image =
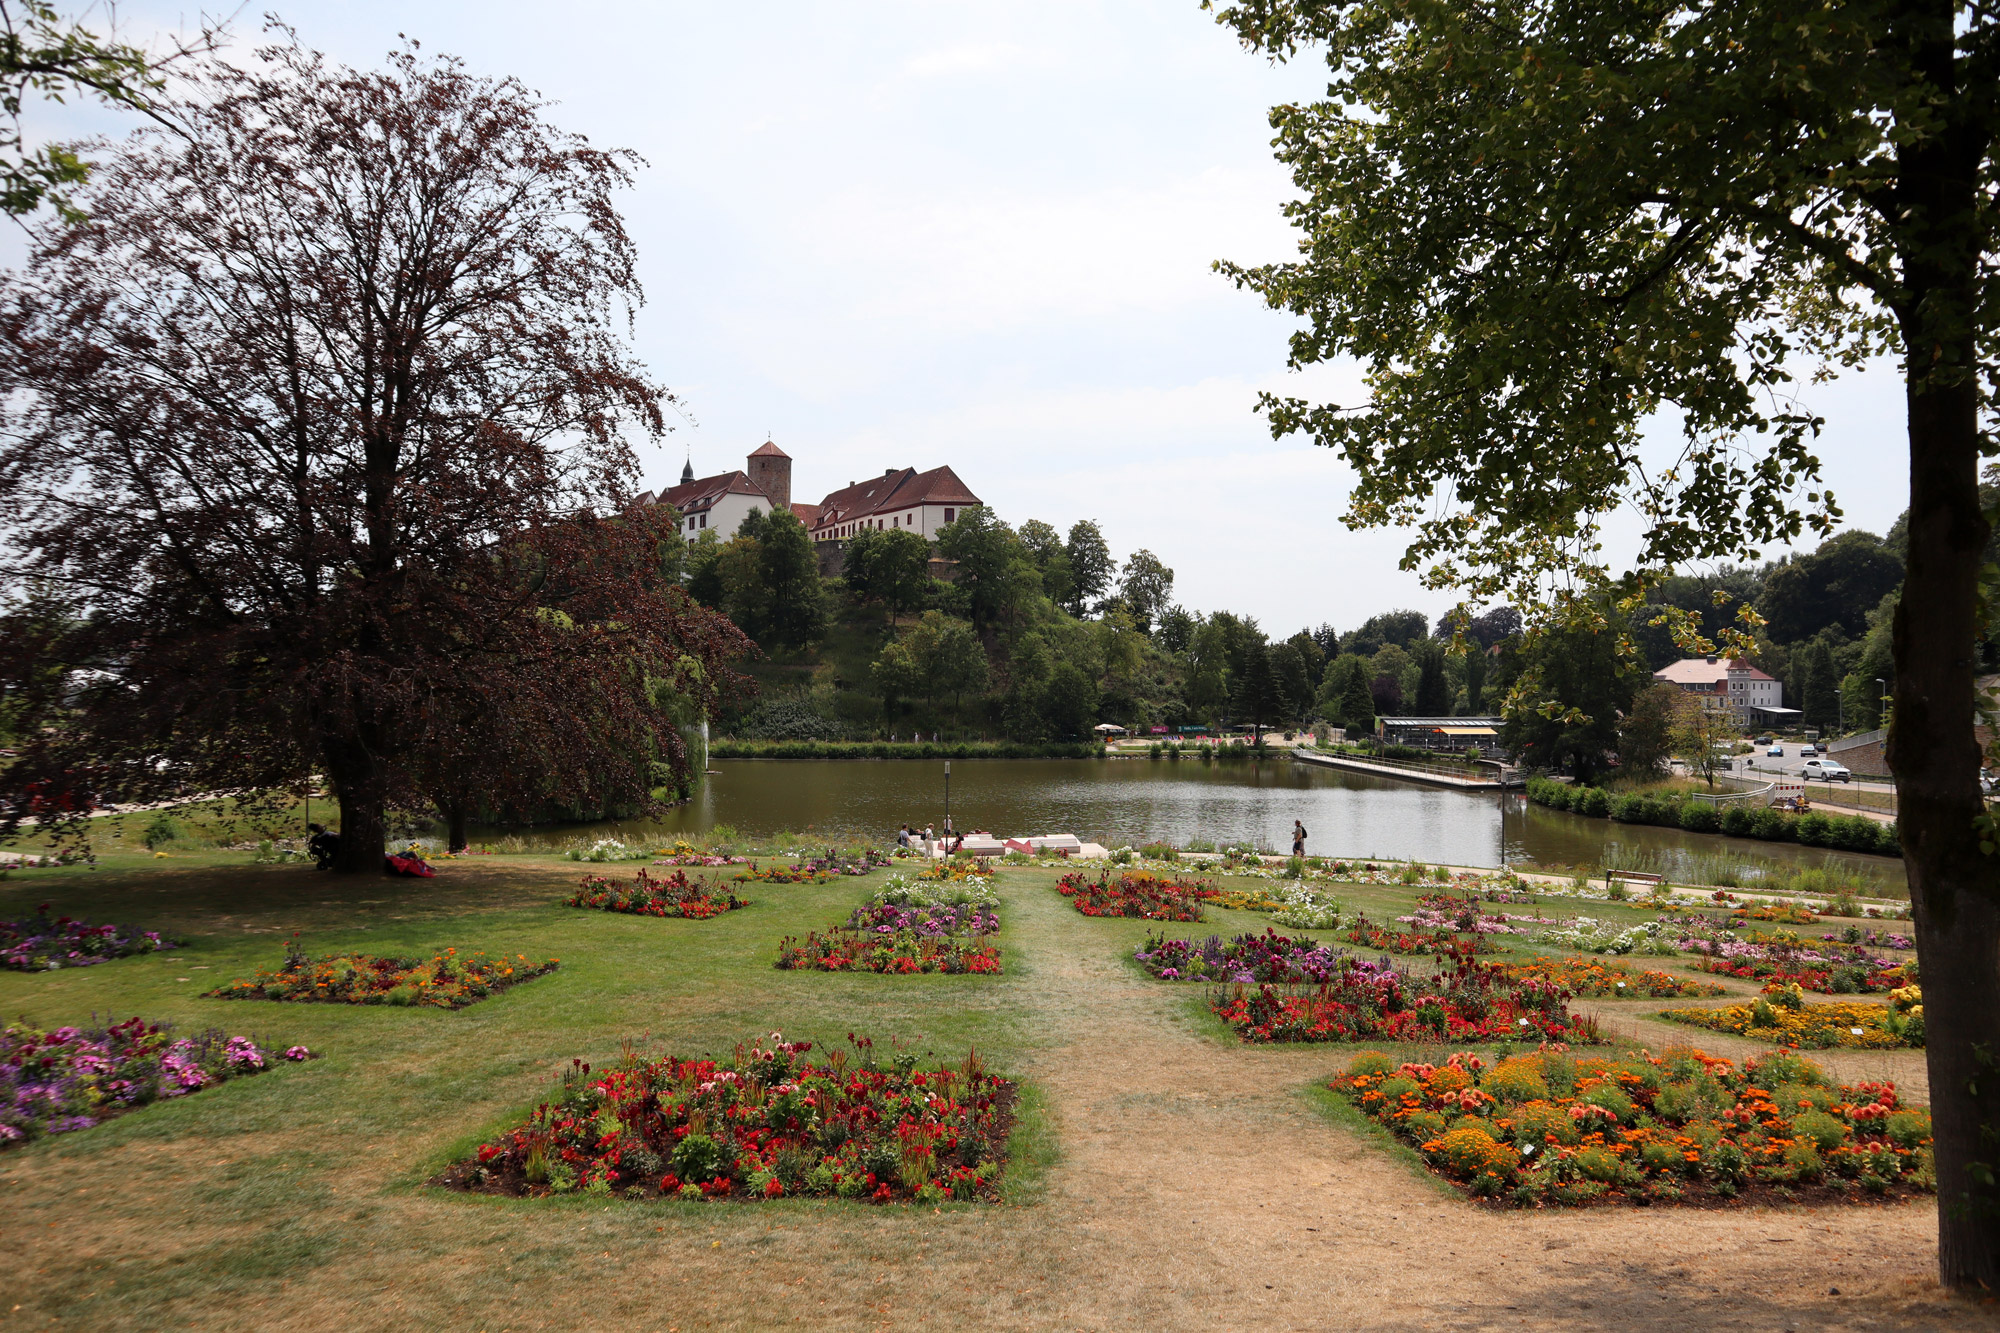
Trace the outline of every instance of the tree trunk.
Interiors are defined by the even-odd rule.
[[[1989,527],[1979,508],[1975,387],[1970,383],[1918,383],[1910,391],[1911,487],[1906,581],[1894,624],[1895,683],[1888,760],[1897,780],[1900,836],[1904,849],[1920,957],[1938,1189],[1940,1277],[1947,1287],[2000,1289],[2000,858],[1981,853],[1980,749],[1975,733],[1973,645],[1978,624],[1978,574]]]
[[[465,851],[468,847],[466,806],[463,801],[439,802],[447,827],[448,851],[455,854]]]
[[[332,869],[337,874],[384,874],[386,835],[385,802],[379,793],[370,795],[365,788],[341,787],[338,791],[341,814],[340,838]]]

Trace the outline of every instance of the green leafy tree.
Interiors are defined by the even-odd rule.
[[[1775,641],[1789,644],[1812,637],[1828,627],[1837,627],[1846,638],[1858,637],[1864,632],[1866,613],[1900,584],[1903,572],[1902,561],[1869,532],[1846,531],[1820,545],[1817,550],[1774,567],[1765,575],[1757,606],[1768,622],[1768,632]]]
[[[1684,691],[1671,683],[1659,682],[1640,689],[1634,694],[1631,705],[1617,725],[1618,751],[1621,773],[1646,777],[1663,775],[1667,770],[1674,750],[1677,717]]]
[[[842,560],[842,574],[853,597],[882,602],[891,617],[922,605],[934,581],[929,573],[930,544],[911,529],[868,529],[861,529],[845,542]]]
[[[1374,732],[1376,717],[1370,685],[1372,676],[1367,659],[1355,654],[1342,654],[1329,666],[1323,680],[1320,699],[1322,715],[1356,735]]]
[[[1099,699],[1098,684],[1072,662],[1062,660],[1054,666],[1041,691],[1040,713],[1051,734],[1065,740],[1087,738],[1096,721]]]
[[[1840,680],[1831,649],[1824,635],[1819,635],[1800,647],[1796,655],[1800,685],[1799,707],[1804,725],[1830,735],[1836,731],[1841,718]]]
[[[1162,612],[1155,633],[1156,642],[1168,652],[1179,654],[1187,651],[1200,620],[1180,606],[1174,605]]]
[[[2000,14],[1966,0],[1799,7],[1768,0],[1662,8],[1620,0],[1587,7],[1523,0],[1498,9],[1464,0],[1209,0],[1249,47],[1283,60],[1309,49],[1329,67],[1331,96],[1276,109],[1277,153],[1294,173],[1300,260],[1232,273],[1304,323],[1290,340],[1295,368],[1350,355],[1362,360],[1369,396],[1362,406],[1268,401],[1273,431],[1310,433],[1353,467],[1352,520],[1417,526],[1408,562],[1481,598],[1509,593],[1536,621],[1603,622],[1600,517],[1635,495],[1643,525],[1628,599],[1663,571],[1701,560],[1746,559],[1838,520],[1810,446],[1818,424],[1793,390],[1793,368],[1896,354],[1906,386],[1910,490],[1907,570],[1894,640],[1896,715],[1889,744],[1925,990],[1938,1188],[1940,1275],[1947,1288],[2000,1289],[2000,1005],[2000,866],[1980,787],[1973,648],[1981,636],[1981,567],[1992,524],[1978,497],[1980,457],[1991,448],[1995,373],[1996,126],[2000,126]],[[1670,405],[1685,431],[1679,458],[1641,472],[1640,423]],[[1548,699],[1527,671],[1516,682],[1518,707]]]
[[[1282,714],[1287,722],[1298,722],[1313,705],[1315,694],[1314,680],[1296,636],[1269,648],[1270,666],[1283,701]]]
[[[1453,700],[1453,694],[1447,672],[1444,646],[1436,638],[1427,638],[1416,643],[1410,652],[1419,673],[1414,693],[1413,715],[1421,717],[1450,716]]]
[[[1524,673],[1535,673],[1549,706],[1513,711],[1502,731],[1502,744],[1522,762],[1535,767],[1566,768],[1584,783],[1599,777],[1619,745],[1618,714],[1629,706],[1641,673],[1631,660],[1620,652],[1617,628],[1562,627],[1535,638],[1523,649]]]
[[[1242,654],[1242,666],[1233,683],[1232,700],[1234,719],[1251,724],[1256,739],[1261,742],[1261,729],[1286,715],[1290,704],[1273,665],[1270,646],[1260,636],[1246,644]]]
[[[1071,577],[1070,597],[1064,608],[1079,616],[1086,615],[1092,604],[1111,588],[1118,567],[1099,528],[1095,521],[1081,520],[1071,526],[1065,549]]]
[[[75,223],[85,219],[69,191],[88,180],[90,166],[68,145],[50,144],[29,150],[20,120],[24,103],[34,96],[61,102],[81,97],[138,112],[162,124],[171,124],[166,88],[167,73],[214,51],[227,32],[223,27],[205,28],[195,38],[176,42],[156,53],[98,35],[41,0],[0,0],[0,212],[24,218],[46,204],[64,221]]]
[[[1485,707],[1485,693],[1489,660],[1487,650],[1475,644],[1469,645],[1462,662],[1461,673],[1465,695],[1465,707],[1468,714],[1481,715]]]
[[[1166,610],[1172,592],[1174,572],[1149,550],[1142,549],[1135,552],[1126,563],[1123,577],[1119,587],[1120,597],[1140,633],[1151,634],[1155,620]]]
[[[1404,610],[1384,613],[1371,617],[1361,626],[1340,639],[1340,651],[1371,657],[1382,647],[1390,645],[1403,648],[1428,636],[1430,623],[1421,612]]]
[[[955,521],[941,529],[937,541],[941,556],[955,563],[956,585],[966,599],[966,607],[974,627],[982,629],[1019,615],[1036,596],[1038,579],[1031,561],[1013,530],[986,506],[976,506],[963,510]]]
[[[1075,596],[1075,582],[1068,553],[1061,536],[1054,527],[1040,520],[1029,520],[1021,525],[1018,534],[1040,576],[1044,594],[1058,606],[1069,606]]]
[[[722,610],[726,593],[720,570],[720,560],[723,544],[718,533],[711,529],[700,532],[694,541],[688,544],[684,566],[686,587],[691,597],[702,605]]]
[[[1328,660],[1318,638],[1311,630],[1301,630],[1286,640],[1299,654],[1301,664],[1306,673],[1310,690],[1316,692],[1321,681]],[[1306,696],[1305,702],[1310,703],[1310,696]],[[1334,640],[1337,645],[1337,636]]]
[[[800,519],[787,510],[773,513],[764,525],[764,535],[758,544],[758,576],[762,586],[762,610],[765,637],[759,641],[768,648],[802,650],[817,641],[824,633],[826,623],[825,594],[811,538]]]

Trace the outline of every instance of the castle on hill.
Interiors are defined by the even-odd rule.
[[[643,492],[638,502],[669,505],[680,515],[683,535],[691,542],[707,529],[728,540],[751,512],[790,511],[803,523],[818,547],[823,572],[837,573],[844,541],[863,529],[912,530],[929,541],[965,509],[982,505],[948,465],[920,472],[913,468],[888,468],[881,476],[834,490],[817,505],[792,501],[792,458],[769,440],[746,457],[746,468],[698,479],[689,460],[677,485],[659,493]]]

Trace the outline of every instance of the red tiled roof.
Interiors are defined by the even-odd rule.
[[[892,469],[879,477],[838,490],[826,496],[819,507],[819,526],[848,522],[923,504],[942,504],[976,506],[982,503],[955,474],[949,466],[918,473],[912,468]]]
[[[761,457],[769,457],[788,458],[789,456],[773,442],[768,441],[748,456],[752,458]]]
[[[790,507],[793,514],[799,519],[809,532],[819,526],[821,506],[806,503],[794,502]]]
[[[764,492],[752,484],[744,472],[738,470],[673,487],[663,492],[657,498],[658,503],[669,504],[684,515],[708,508],[724,495],[739,494],[764,497]]]

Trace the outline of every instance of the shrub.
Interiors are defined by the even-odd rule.
[[[1522,1144],[1542,1144],[1552,1139],[1557,1143],[1571,1146],[1582,1137],[1576,1123],[1565,1108],[1545,1100],[1535,1100],[1515,1108],[1510,1117],[1515,1139]]]
[[[1792,841],[1795,836],[1795,817],[1773,808],[1766,808],[1756,813],[1753,836],[1772,841]]]
[[[1799,1114],[1793,1118],[1794,1133],[1801,1139],[1808,1140],[1820,1151],[1830,1153],[1846,1141],[1849,1136],[1848,1127],[1839,1120],[1822,1110],[1811,1110]]]
[[[1610,804],[1609,812],[1612,819],[1619,822],[1634,823],[1644,822],[1645,804],[1644,797],[1637,793],[1627,793],[1614,798]]]
[[[150,850],[179,839],[182,835],[182,829],[176,820],[163,810],[156,813],[142,833],[142,842]]]
[[[1680,811],[1680,827],[1691,832],[1717,832],[1721,825],[1721,813],[1715,806],[1706,802],[1690,801],[1683,805]]]
[[[1609,793],[1598,787],[1585,788],[1582,794],[1580,813],[1596,817],[1607,817],[1610,811],[1611,799]]]
[[[1800,843],[1811,846],[1826,846],[1831,841],[1832,827],[1827,816],[1818,812],[1811,812],[1797,818],[1794,828],[1797,839]]]
[[[1368,1075],[1373,1076],[1387,1075],[1396,1068],[1396,1063],[1384,1054],[1374,1051],[1362,1051],[1356,1053],[1351,1060],[1346,1072],[1349,1077]]]
[[[1721,831],[1727,835],[1742,837],[1756,836],[1757,822],[1757,811],[1740,803],[1733,803],[1721,812]]]
[[[1908,1149],[1914,1149],[1929,1142],[1932,1132],[1930,1112],[1926,1109],[1916,1108],[1893,1112],[1885,1120],[1884,1131],[1897,1146]]]

